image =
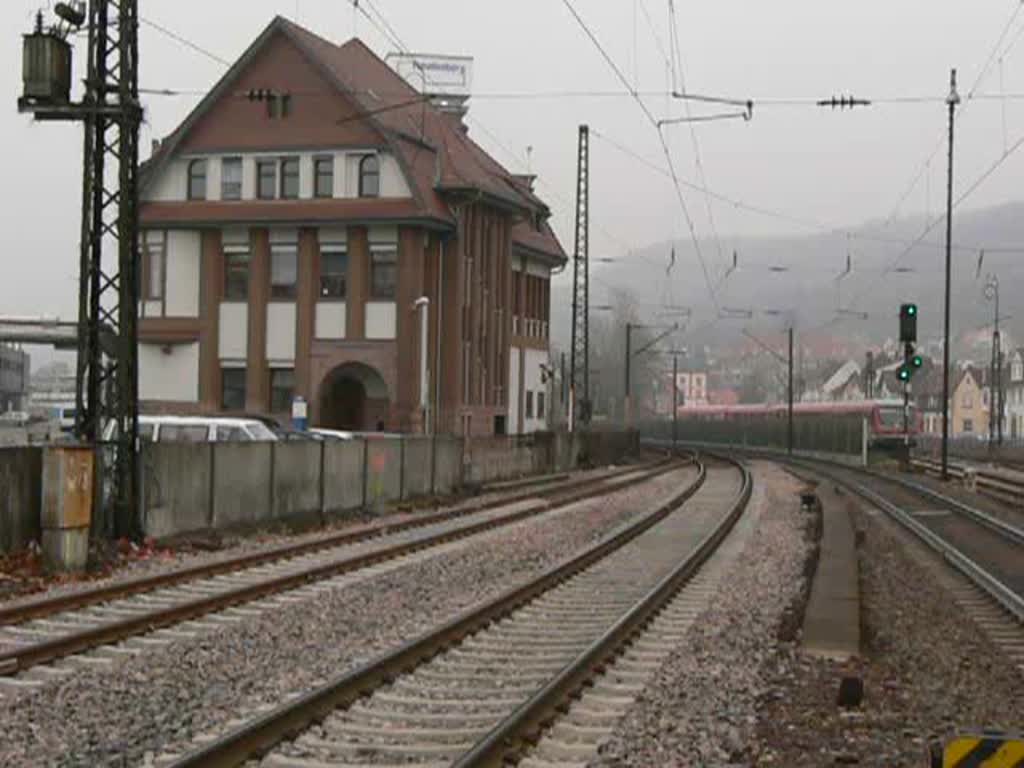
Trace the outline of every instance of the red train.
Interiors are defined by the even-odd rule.
[[[869,444],[873,446],[893,445],[905,439],[903,404],[900,400],[871,400],[865,401],[814,403],[794,403],[794,421],[803,424],[811,423],[832,418],[848,420],[860,417],[867,420]],[[745,423],[753,426],[774,422],[785,422],[787,415],[787,404],[753,405],[705,406],[686,406],[679,409],[679,419],[683,422],[728,422]],[[923,419],[912,404],[909,411],[909,433],[912,440],[922,431]]]

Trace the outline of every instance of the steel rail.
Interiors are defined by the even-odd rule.
[[[840,477],[817,465],[823,465],[899,484],[907,483],[870,470],[819,457],[790,457],[783,453],[761,448],[730,448],[734,453],[761,455],[777,462],[797,466],[826,477],[848,488],[858,495],[879,507],[920,539],[929,547],[1018,620],[1024,623],[1024,598],[950,543],[915,519],[904,510],[868,488],[847,478]],[[705,449],[709,444],[690,442],[683,445]],[[717,445],[717,450],[730,450],[725,446]],[[649,440],[648,443],[657,444],[658,440]],[[912,486],[907,489],[916,492]]]
[[[321,551],[451,520],[537,497],[555,496],[566,491],[605,481],[642,469],[642,465],[617,469],[598,478],[582,478],[577,482],[564,484],[548,489],[519,492],[487,501],[481,504],[461,506],[409,519],[361,525],[333,535],[302,543],[284,545],[263,551],[189,567],[165,573],[128,580],[100,587],[0,607],[0,627],[15,624],[65,611],[83,608],[184,583]],[[538,484],[552,483],[551,475],[536,479]]]
[[[496,518],[480,521],[411,542],[404,542],[379,550],[317,565],[292,573],[270,578],[185,602],[100,625],[0,654],[0,674],[10,675],[37,665],[89,649],[169,626],[342,574],[359,570],[375,564],[512,524],[554,509],[626,488],[683,466],[672,462],[657,465],[640,474],[610,483],[602,482],[546,503],[509,513]]]
[[[984,592],[989,595],[1020,621],[1024,622],[1024,596],[1018,594],[953,545],[915,519],[903,509],[867,487],[822,468],[813,466],[814,463],[828,463],[818,460],[808,461],[801,459],[791,463],[822,475],[848,488],[866,500],[884,510],[887,514],[914,534]]]
[[[400,675],[410,671],[474,633],[501,619],[625,545],[664,519],[700,489],[707,476],[705,465],[699,464],[699,475],[692,484],[637,521],[606,536],[580,553],[570,556],[527,583],[511,588],[480,606],[469,609],[450,621],[350,671],[340,675],[320,687],[286,703],[171,763],[170,768],[216,768],[240,765],[253,758],[263,755],[280,743],[322,720],[335,710],[349,705]]]
[[[741,489],[728,513],[687,558],[668,574],[614,625],[562,669],[560,673],[495,727],[469,751],[453,764],[453,768],[500,768],[521,755],[525,747],[537,740],[573,697],[604,666],[676,595],[711,556],[729,533],[746,508],[752,493],[752,478],[746,467],[736,461],[742,476]]]

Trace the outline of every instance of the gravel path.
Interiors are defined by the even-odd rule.
[[[760,485],[764,494],[754,513],[759,515],[755,533],[730,574],[722,581],[707,610],[695,621],[683,644],[672,655],[620,723],[591,766],[642,767],[752,765],[756,757],[754,747],[758,708],[770,693],[766,670],[779,626],[788,605],[799,596],[803,580],[802,573],[809,546],[804,537],[804,525],[809,519],[799,511],[798,482],[772,465],[760,462],[753,464],[755,486]]]
[[[891,522],[881,516],[857,512],[853,518],[857,529],[864,532],[865,542],[860,551],[863,659],[845,669],[828,662],[806,660],[783,647],[773,663],[778,668],[772,684],[778,693],[762,714],[760,729],[765,765],[814,767],[841,762],[881,768],[916,768],[927,763],[924,758],[930,741],[944,743],[959,729],[974,731],[989,727],[1019,730],[1024,724],[1024,709],[1019,705],[1024,679],[963,612],[953,604],[950,594],[941,586],[915,543],[909,550]],[[834,704],[839,676],[853,672],[864,678],[865,702],[859,711],[841,714]]]
[[[547,566],[671,495],[682,484],[691,482],[696,473],[688,468],[618,494],[583,502],[549,516],[425,553],[411,565],[374,578],[365,577],[346,588],[323,592],[317,598],[291,604],[281,610],[137,656],[103,670],[85,670],[4,703],[0,715],[0,766],[136,764],[147,755],[190,740],[260,706],[278,704],[284,694],[303,690],[394,645]]]

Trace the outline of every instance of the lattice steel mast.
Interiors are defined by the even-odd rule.
[[[27,91],[18,106],[41,120],[80,120],[84,123],[83,184],[80,266],[78,349],[76,385],[76,435],[86,443],[102,445],[102,497],[114,514],[102,522],[118,536],[139,534],[137,317],[138,311],[138,140],[142,113],[138,92],[138,0],[90,0],[86,18],[80,4],[57,3],[57,14],[75,28],[88,18],[88,59],[84,98],[79,104],[67,101],[67,93],[43,96]],[[68,32],[57,27],[42,35],[41,21],[36,36],[58,38]]]
[[[589,367],[589,127],[581,124],[579,134],[575,241],[573,267],[574,288],[573,292],[570,407],[569,421],[571,429],[589,424],[591,415]]]

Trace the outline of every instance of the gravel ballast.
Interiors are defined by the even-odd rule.
[[[635,702],[591,765],[611,768],[625,766],[691,766],[752,765],[756,762],[756,729],[758,708],[771,693],[766,666],[776,642],[777,630],[789,605],[801,595],[804,565],[810,548],[804,529],[811,518],[800,512],[797,494],[800,484],[775,466],[758,462],[753,465],[755,484],[761,484],[764,496],[757,511],[759,516],[754,533],[732,570],[724,576],[707,609],[697,618],[682,643]]]
[[[897,768],[927,765],[926,755],[931,743],[942,745],[959,732],[979,732],[984,728],[1018,731],[1024,726],[1024,710],[1019,705],[1024,679],[939,582],[936,569],[944,569],[881,513],[860,511],[858,505],[853,520],[864,541],[859,551],[862,611],[862,658],[848,664],[805,659],[788,648],[780,648],[773,665],[778,669],[771,683],[777,694],[762,713],[760,729],[763,765],[813,767],[840,764]],[[862,678],[865,696],[861,708],[845,712],[836,708],[837,683],[844,674]]]
[[[0,729],[6,736],[0,744],[0,766],[134,764],[167,748],[179,748],[198,735],[225,728],[225,724],[334,676],[532,575],[662,501],[695,478],[695,471],[690,469],[670,473],[638,487],[585,502],[546,516],[461,542],[423,556],[407,566],[273,611],[96,669],[85,669],[0,704]]]

